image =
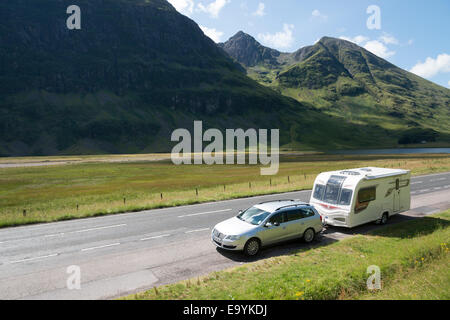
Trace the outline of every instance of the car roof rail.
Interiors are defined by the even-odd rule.
[[[302,203],[304,202],[296,204],[288,205],[280,207],[274,211],[279,211],[279,210],[291,207],[306,206],[311,206],[307,203]]]
[[[289,202],[287,201],[293,202],[297,200],[289,199],[278,199],[280,200],[276,200],[266,201],[258,203],[259,204],[263,204],[275,202]]]

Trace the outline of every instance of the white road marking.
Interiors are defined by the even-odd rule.
[[[440,190],[442,188],[440,187],[435,187],[434,190]]]
[[[52,234],[43,236],[47,238],[49,237],[53,237],[62,236],[65,234],[63,233],[60,233],[56,234]]]
[[[448,179],[446,178],[439,178],[437,179],[431,179],[430,182],[438,181],[442,181]]]
[[[422,181],[419,181],[411,183],[411,185],[420,184],[424,182]]]
[[[88,248],[83,249],[80,251],[89,251],[99,249],[115,246],[117,246],[121,244],[119,243],[115,243],[111,244],[100,246]]]
[[[208,230],[210,230],[210,228],[203,228],[205,229],[201,229],[193,230],[185,232],[185,233],[189,234],[188,233],[200,232]]]
[[[165,234],[167,235],[163,235],[151,237],[140,239],[140,241],[144,241],[158,239],[171,236],[170,234]]]
[[[188,217],[203,215],[208,214],[216,213],[227,212],[232,211],[232,209],[226,209],[222,210],[213,211],[198,213],[190,214],[186,215],[178,216],[179,218]]]
[[[21,260],[11,261],[8,263],[12,264],[24,262],[31,261],[35,260],[48,258],[57,256],[59,254],[55,253],[57,254],[51,254],[49,255],[36,257],[23,259]]]
[[[117,225],[107,226],[93,228],[85,229],[71,232],[74,233],[80,233],[94,231],[106,229],[121,227],[126,226],[126,224],[121,224]]]

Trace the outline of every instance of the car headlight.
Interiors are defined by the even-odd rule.
[[[236,241],[240,239],[240,236],[230,236],[232,235],[228,236],[224,239],[232,241]]]

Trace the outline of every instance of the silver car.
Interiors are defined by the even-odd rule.
[[[226,250],[237,251],[241,251],[250,256],[254,256],[260,251],[261,247],[298,238],[303,238],[305,242],[309,243],[313,241],[317,233],[322,232],[322,224],[321,217],[313,207],[306,203],[293,200],[281,200],[262,203],[256,205],[244,211],[240,211],[237,216],[220,223],[216,225],[212,232],[212,242],[218,247]]]

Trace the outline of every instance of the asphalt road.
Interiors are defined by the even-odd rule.
[[[197,276],[245,263],[251,261],[238,253],[228,253],[216,249],[210,241],[210,232],[215,224],[234,215],[240,210],[259,202],[278,199],[297,199],[309,201],[310,190],[276,195],[263,196],[172,208],[37,225],[12,228],[0,230],[0,299],[106,299]],[[412,178],[412,209],[406,213],[392,217],[390,223],[423,216],[450,208],[450,172]],[[325,245],[356,233],[363,233],[377,227],[373,223],[350,230],[329,228],[319,238],[316,245]],[[297,241],[265,249],[257,259],[285,254],[306,245]],[[67,281],[71,274],[67,273],[68,266],[78,266],[81,273],[81,289],[68,290]]]

